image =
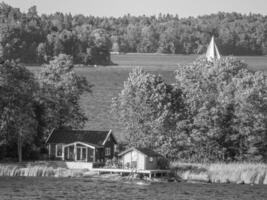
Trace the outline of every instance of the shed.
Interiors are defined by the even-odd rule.
[[[122,152],[118,155],[122,163],[123,168],[128,168],[142,170],[149,170],[158,169],[161,167],[157,164],[159,164],[159,160],[163,158],[163,156],[156,152],[148,148],[139,148],[133,147],[131,148],[126,150]]]

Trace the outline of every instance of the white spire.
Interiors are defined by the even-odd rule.
[[[212,36],[210,43],[207,49],[206,56],[207,60],[210,61],[214,60],[215,59],[220,59],[221,57],[219,52],[217,46],[214,41],[214,37]]]

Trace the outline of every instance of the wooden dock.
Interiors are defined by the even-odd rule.
[[[150,178],[152,177],[161,176],[165,176],[169,175],[171,171],[169,170],[162,170],[158,169],[152,170],[143,170],[133,169],[129,169],[107,168],[92,168],[91,171],[98,172],[99,174],[104,173],[117,173],[121,175],[141,174],[149,176]]]

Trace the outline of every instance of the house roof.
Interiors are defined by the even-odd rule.
[[[126,150],[120,153],[119,156],[121,156],[125,154],[134,150],[135,150],[147,156],[152,157],[154,157],[163,156],[158,153],[148,148],[139,148],[133,147],[131,148]]]
[[[56,129],[52,131],[52,132],[49,136],[46,142],[47,143],[62,143],[67,144],[77,142],[82,142],[93,145],[94,146],[100,146],[104,145],[107,140],[107,139],[112,133],[112,131],[102,131],[82,130],[78,130],[60,129]],[[112,135],[116,143],[117,143],[115,137]]]

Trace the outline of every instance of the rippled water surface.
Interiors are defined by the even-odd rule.
[[[228,199],[231,200],[235,199],[250,200],[267,200],[267,186],[261,185],[242,185],[220,184],[200,184],[178,183],[154,183],[150,185],[138,185],[134,183],[116,182],[86,178],[41,178],[35,177],[31,178],[27,177],[0,177],[0,200],[11,199],[89,199],[136,199],[145,199],[150,200],[163,199],[161,200],[175,199],[184,200],[205,199],[215,200],[220,199],[224,200]]]

